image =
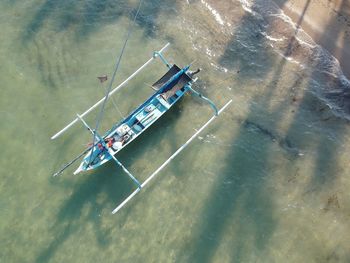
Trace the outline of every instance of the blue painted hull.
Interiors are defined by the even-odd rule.
[[[181,99],[191,86],[192,80],[186,73],[189,67],[185,67],[172,76],[166,82],[162,83],[158,90],[143,103],[132,112],[122,121],[116,124],[102,136],[104,141],[99,143],[86,155],[78,168],[74,173],[75,174],[80,172],[94,169],[102,165],[112,159],[112,155],[114,155],[120,151],[139,136],[155,122],[166,112]]]

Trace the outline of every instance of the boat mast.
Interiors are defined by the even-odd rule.
[[[108,99],[115,78],[120,65],[120,63],[124,53],[133,28],[133,26],[135,23],[141,7],[143,0],[140,0],[139,3],[137,11],[132,22],[129,27],[123,46],[117,59],[116,62],[115,68],[107,90],[106,91],[105,97],[102,104],[100,111],[96,120],[96,123],[94,131],[96,131],[97,132],[93,132],[93,136],[92,145],[94,145],[96,141],[96,139],[98,139],[96,135],[100,125],[100,123],[104,113],[106,103]],[[93,148],[92,146],[89,160],[89,164],[90,164],[93,153],[94,147]]]
[[[121,88],[123,87],[147,66],[158,57],[154,55],[147,61],[141,66],[132,74],[114,89],[109,93],[109,97]],[[79,118],[75,118],[75,119],[58,132],[50,138],[53,140],[57,138],[76,123],[79,121]],[[84,112],[85,113],[80,114],[81,117],[84,117],[97,107],[104,101],[105,97],[103,97],[91,107]],[[155,53],[161,53],[163,52],[169,47],[170,43],[168,43],[158,51]]]

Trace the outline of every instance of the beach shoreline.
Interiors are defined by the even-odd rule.
[[[342,0],[320,0],[316,1],[308,0],[273,0],[284,12],[287,15],[311,37],[312,37],[315,42],[320,45],[333,55],[338,61],[345,76],[350,80],[350,1]]]

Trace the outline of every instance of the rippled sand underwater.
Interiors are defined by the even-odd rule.
[[[0,135],[3,146],[0,190],[1,262],[350,262],[350,230],[349,126],[346,100],[342,95],[348,84],[335,60],[319,47],[267,1],[246,2],[240,1],[145,1],[115,84],[119,83],[147,60],[153,51],[170,41],[172,46],[166,54],[169,60],[182,66],[191,62],[203,69],[196,88],[221,106],[229,99],[233,100],[232,106],[206,130],[119,214],[112,216],[111,211],[134,189],[132,183],[112,162],[94,172],[73,176],[74,166],[58,179],[50,176],[64,163],[80,152],[92,138],[79,124],[57,141],[50,141],[50,137],[72,119],[102,97],[106,86],[101,86],[96,77],[102,74],[111,74],[114,60],[120,49],[137,1],[1,1],[0,21],[2,30],[0,51],[2,86],[0,113],[2,124]],[[212,114],[211,109],[198,99],[186,96],[179,104],[139,140],[128,147],[119,157],[142,181],[196,131]],[[113,98],[123,113],[127,114],[153,92],[146,86],[166,71],[160,63],[155,63]],[[120,117],[110,102],[101,130],[105,130]],[[92,126],[95,121],[96,112],[86,119]]]

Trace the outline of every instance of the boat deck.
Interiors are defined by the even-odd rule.
[[[188,90],[185,85],[193,80],[185,72],[169,87],[164,88],[164,85],[176,74],[181,70],[178,66],[173,65],[164,76],[152,85],[157,91],[147,100],[135,110],[125,119],[121,122],[113,126],[103,137],[106,145],[110,153],[109,155],[101,143],[95,146],[92,152],[93,155],[87,154],[78,170],[88,170],[96,168],[108,161],[112,158],[110,154],[116,154],[140,135],[176,103]]]

